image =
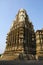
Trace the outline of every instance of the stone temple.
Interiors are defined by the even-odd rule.
[[[43,43],[43,42],[42,43],[40,43],[40,45],[38,46],[38,42],[37,41],[38,39],[37,39],[37,32],[39,33],[38,31],[35,32],[32,23],[30,20],[25,9],[21,9],[18,11],[18,14],[16,15],[15,19],[12,24],[11,27],[8,33],[7,33],[7,38],[6,38],[6,49],[5,49],[5,52],[3,53],[2,58],[3,60],[34,60],[34,59],[38,59],[39,56],[42,56],[43,57],[43,44],[42,43]],[[39,48],[41,44],[42,44],[42,48],[41,49],[42,49],[42,51],[41,51],[41,55],[40,55],[40,50],[39,49],[37,50],[36,48]],[[43,36],[43,32],[42,32],[42,36]],[[43,38],[42,38],[42,41],[43,41]],[[41,41],[39,40],[39,41]],[[38,47],[37,46],[38,46]],[[39,51],[38,50],[39,50]]]

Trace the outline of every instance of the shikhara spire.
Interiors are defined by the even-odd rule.
[[[28,15],[25,9],[22,8],[19,10],[15,18],[15,20],[13,22],[11,26],[10,31],[8,32],[8,34],[7,34],[7,38],[6,38],[6,48],[4,54],[3,55],[2,58],[1,58],[2,60],[21,60],[22,59],[22,60],[34,60],[34,59],[39,59],[39,57],[42,57],[43,56],[43,51],[42,50],[43,50],[43,44],[42,44],[43,43],[43,31],[42,30],[38,30],[35,33],[34,30],[32,23],[29,19]],[[40,35],[41,35],[41,38],[40,38]],[[40,32],[42,33],[40,34]],[[41,42],[40,41],[41,41]],[[42,45],[41,45],[42,44]]]

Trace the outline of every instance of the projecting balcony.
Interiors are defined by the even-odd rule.
[[[25,31],[20,31],[19,34],[23,34],[24,32]]]
[[[24,28],[22,27],[20,27],[19,30],[24,30]]]
[[[41,54],[43,54],[43,51],[38,52]]]
[[[23,35],[19,35],[19,38],[24,38],[24,36]]]

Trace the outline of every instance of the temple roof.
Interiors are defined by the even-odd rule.
[[[22,8],[18,11],[25,11],[26,13],[26,10]]]

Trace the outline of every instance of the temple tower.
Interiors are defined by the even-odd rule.
[[[29,18],[25,9],[20,9],[18,12],[18,13],[15,18],[15,19],[12,24],[10,30],[7,35],[6,42],[6,47],[5,51],[3,55],[7,57],[4,57],[4,59],[10,60],[23,59],[33,59],[36,52],[35,47],[36,46],[35,43],[35,34],[32,23],[29,19]]]
[[[43,29],[39,30],[37,30],[36,33],[36,57],[37,61],[39,58],[40,60],[43,59]]]

